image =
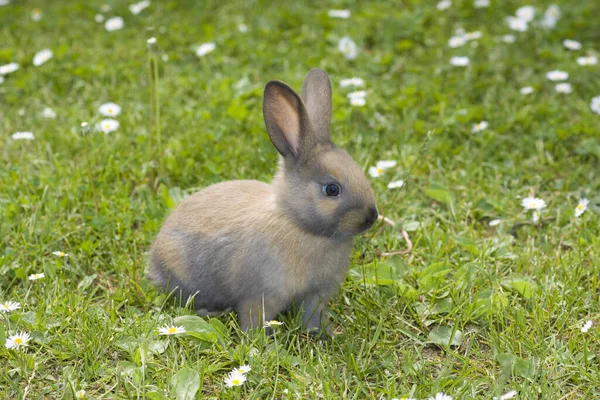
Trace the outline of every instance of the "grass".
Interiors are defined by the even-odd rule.
[[[110,33],[94,21],[102,2],[16,0],[0,9],[0,65],[17,61],[21,69],[5,77],[0,94],[0,301],[19,301],[23,308],[0,317],[0,340],[22,330],[34,337],[25,352],[0,348],[0,398],[73,398],[76,390],[85,389],[89,398],[224,398],[426,398],[442,391],[456,398],[490,399],[514,388],[522,399],[596,398],[600,396],[599,293],[600,116],[590,111],[590,98],[600,95],[599,68],[577,66],[576,56],[597,49],[600,3],[556,1],[563,13],[554,30],[532,26],[509,44],[499,39],[509,31],[504,19],[523,3],[496,0],[489,8],[474,9],[471,1],[455,1],[449,10],[439,11],[431,1],[352,3],[294,2],[281,9],[268,2],[156,1],[139,15],[131,15],[126,2],[107,1],[113,8],[106,16],[124,16],[125,28]],[[288,316],[272,337],[261,331],[241,334],[232,315],[203,320],[154,289],[145,276],[146,253],[166,214],[185,194],[228,178],[269,180],[275,170],[276,154],[266,135],[261,113],[262,88],[269,79],[283,79],[299,90],[304,75],[315,65],[329,71],[334,87],[333,139],[366,168],[385,158],[399,161],[397,167],[372,180],[380,210],[407,228],[416,247],[409,256],[384,259],[377,254],[405,245],[394,231],[383,226],[358,239],[348,277],[331,304],[336,339],[320,343],[301,335],[297,319]],[[81,137],[80,122],[98,123],[98,106],[108,100],[122,105],[119,130],[107,135],[95,131]],[[352,108],[338,82],[356,75],[366,80],[367,106]],[[457,27],[483,32],[477,47],[449,48],[446,43]],[[568,71],[574,93],[559,95],[544,74],[553,69]],[[519,202],[532,193],[548,202],[536,226]],[[244,386],[228,389],[223,382],[230,370],[242,363],[253,367]],[[337,41],[347,34],[358,43],[359,57],[349,62],[337,50]],[[175,322],[188,327],[189,335],[159,337],[157,328]],[[158,81],[150,65],[146,39],[157,36]],[[51,47],[55,57],[40,67],[31,66],[34,53]],[[196,45],[214,40],[216,50],[200,59],[193,53]],[[328,8],[350,8],[350,20],[328,18]],[[591,199],[590,209],[576,219],[573,210],[582,196]],[[560,44],[566,37],[581,41],[584,49],[575,54]],[[466,68],[450,67],[449,58],[468,55],[472,63]],[[10,140],[15,131],[34,131],[35,141]],[[157,146],[156,99],[160,104],[161,144]],[[405,178],[405,188],[387,190],[388,181]],[[56,119],[41,118],[42,108],[51,107],[59,114]],[[538,20],[549,3],[532,0]],[[473,135],[471,127],[484,119],[490,128]],[[44,17],[35,23],[30,14],[38,6]],[[518,89],[533,85],[535,93],[523,97]],[[29,281],[27,275],[44,271],[45,279]],[[595,324],[586,334],[579,330],[587,319]],[[51,255],[57,249],[70,254],[65,259]],[[238,32],[239,23],[247,24],[248,33]],[[501,224],[490,228],[489,220],[500,218]]]

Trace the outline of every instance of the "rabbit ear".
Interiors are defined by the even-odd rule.
[[[330,130],[332,110],[332,91],[330,81],[326,72],[318,68],[314,68],[308,74],[304,81],[302,92],[302,98],[306,106],[313,129],[313,134],[318,141],[330,141]]]
[[[278,81],[271,81],[266,85],[264,94],[263,105],[263,113],[266,127],[271,140],[281,155],[285,157],[292,156],[296,159],[301,152],[301,148],[309,145],[310,137],[305,133],[310,132],[310,123],[306,109],[301,99],[295,91],[285,83]]]

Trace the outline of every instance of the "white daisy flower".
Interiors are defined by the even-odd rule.
[[[213,42],[210,42],[202,44],[196,48],[196,54],[198,57],[202,57],[210,53],[216,49],[216,44]]]
[[[452,66],[456,66],[463,67],[468,66],[470,62],[470,59],[467,57],[457,56],[450,58],[450,63]]]
[[[104,116],[115,117],[119,115],[121,111],[121,107],[117,104],[112,102],[108,102],[103,104],[99,107],[99,110],[100,114]]]
[[[0,6],[4,6],[9,4],[10,2],[10,0],[0,0]]]
[[[431,397],[427,400],[452,400],[452,397],[442,392],[435,394],[435,397]]]
[[[481,121],[473,126],[472,131],[472,133],[477,133],[487,129],[488,125],[488,122],[486,121]]]
[[[595,65],[599,62],[598,61],[597,57],[593,56],[586,56],[584,57],[578,57],[577,59],[577,63],[581,66],[588,66]]]
[[[490,0],[475,0],[474,3],[474,7],[477,8],[485,8],[490,6]]]
[[[454,36],[450,38],[448,42],[448,46],[452,48],[457,48],[462,46],[466,43],[466,39],[465,36],[461,35],[462,36]]]
[[[542,199],[529,196],[528,196],[521,201],[521,205],[526,209],[524,210],[538,210],[538,211],[546,207],[546,202]]]
[[[350,10],[344,9],[332,9],[328,11],[328,16],[332,18],[336,18],[347,19],[349,18],[351,14]]]
[[[251,367],[250,365],[243,365],[239,367],[232,370],[232,373],[246,374],[253,369]]]
[[[0,66],[0,75],[6,75],[10,73],[14,72],[19,69],[19,65],[17,63],[11,62],[11,63],[3,65]]]
[[[239,23],[237,28],[240,33],[246,33],[248,31],[248,27],[243,23]]]
[[[283,322],[282,322],[275,320],[265,321],[264,326],[266,328],[271,328],[283,325]]]
[[[531,22],[534,18],[535,14],[535,8],[532,6],[523,6],[519,8],[518,8],[515,14],[517,18],[527,23]]]
[[[542,26],[548,29],[552,29],[556,27],[557,22],[561,15],[560,8],[556,5],[550,5],[545,12],[544,17],[541,22]]]
[[[569,39],[565,39],[562,43],[565,48],[576,51],[576,50],[580,50],[582,47],[581,43],[577,41]]]
[[[120,124],[117,120],[113,119],[105,119],[100,121],[98,125],[98,129],[107,134],[117,130],[120,126]]]
[[[343,88],[351,86],[360,87],[364,86],[364,80],[360,78],[356,77],[353,78],[343,79],[340,82],[340,87]]]
[[[45,107],[42,112],[42,117],[44,118],[55,119],[57,115],[55,111],[51,108],[49,107]]]
[[[67,257],[70,255],[61,251],[54,251],[52,254],[56,256],[61,258],[63,257]]]
[[[558,70],[554,70],[547,73],[546,76],[550,81],[561,81],[566,80],[569,78],[569,74],[567,72]]]
[[[589,205],[589,200],[584,198],[579,200],[578,204],[575,209],[575,217],[580,217],[587,209],[588,203]]]
[[[395,160],[381,160],[383,161],[378,161],[375,166],[370,166],[369,171],[370,176],[374,177],[378,177],[382,176],[385,170],[388,169],[395,167],[397,163]]]
[[[404,180],[396,180],[398,181],[393,181],[389,183],[388,182],[387,188],[390,189],[400,188],[404,186],[405,183]]]
[[[354,106],[355,107],[361,107],[366,105],[366,98],[362,97],[355,97],[350,99],[350,105]]]
[[[517,394],[517,392],[513,390],[510,391],[502,395],[498,398],[497,397],[493,397],[493,400],[509,400],[514,398]]]
[[[344,36],[339,40],[338,45],[338,50],[343,54],[346,59],[351,60],[355,59],[358,54],[358,48],[355,42],[348,36]]]
[[[560,83],[555,86],[555,90],[557,93],[561,93],[566,94],[572,93],[573,90],[571,84],[569,83]]]
[[[43,279],[45,276],[45,274],[43,273],[37,273],[29,275],[28,280],[32,281],[35,280]]]
[[[138,3],[134,3],[129,5],[129,9],[130,11],[133,15],[137,15],[141,13],[144,9],[150,6],[151,2],[147,0],[143,0],[145,1],[141,1]]]
[[[506,19],[510,29],[514,31],[523,32],[527,31],[528,27],[528,23],[525,21],[521,19],[512,16],[508,16]]]
[[[443,0],[439,2],[438,2],[436,7],[437,7],[438,10],[445,10],[451,7],[452,3],[450,0]]]
[[[527,95],[530,94],[534,92],[534,88],[530,86],[527,86],[520,89],[520,93],[523,95]]]
[[[32,11],[31,16],[32,20],[36,22],[40,21],[42,19],[43,15],[42,11],[38,8],[36,8]]]
[[[580,331],[583,333],[587,333],[592,326],[593,324],[594,323],[590,320],[589,320],[581,327]]]
[[[495,219],[488,222],[489,226],[493,227],[498,225],[502,222],[501,221],[500,219]]]
[[[597,97],[592,98],[590,107],[594,113],[600,114],[600,96],[595,96]]]
[[[105,23],[105,27],[106,31],[110,32],[119,30],[123,28],[124,26],[124,21],[122,17],[115,17],[108,19]]]
[[[174,335],[183,333],[187,332],[185,328],[181,326],[169,326],[167,325],[158,329],[160,335]]]
[[[86,391],[84,390],[80,390],[75,393],[76,400],[77,399],[83,399],[85,397],[86,393]]]
[[[94,19],[96,23],[100,23],[104,22],[105,18],[104,15],[100,14],[96,14],[94,17]]]
[[[35,138],[34,134],[31,132],[16,132],[11,136],[12,140],[34,140]]]
[[[469,32],[464,35],[465,39],[469,41],[472,40],[477,40],[482,38],[482,33],[479,31],[472,31],[474,32]]]
[[[25,332],[18,332],[17,334],[9,336],[5,343],[5,347],[8,349],[21,349],[19,348],[24,347],[28,346],[28,343],[31,338],[29,334]]]
[[[48,49],[44,49],[35,54],[35,55],[33,59],[33,65],[35,66],[39,66],[45,63],[53,57],[53,53],[52,50]]]
[[[510,34],[507,34],[502,36],[502,41],[505,43],[513,43],[516,41],[516,37],[514,35]]]
[[[246,377],[244,374],[231,372],[225,380],[226,387],[241,386],[246,381]]]
[[[17,309],[21,308],[21,304],[18,302],[7,301],[3,303],[0,303],[0,313],[6,313],[17,310]]]

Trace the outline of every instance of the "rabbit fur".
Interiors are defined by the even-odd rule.
[[[345,276],[350,260],[354,236],[370,228],[378,216],[373,190],[363,171],[346,152],[335,146],[330,138],[331,110],[331,85],[327,74],[319,69],[312,69],[304,80],[301,98],[291,87],[280,81],[272,81],[266,84],[263,101],[263,111],[266,128],[273,144],[281,155],[278,171],[270,184],[253,180],[226,181],[212,185],[185,199],[166,220],[150,250],[150,278],[159,287],[174,292],[184,300],[193,297],[194,306],[201,313],[212,315],[235,309],[241,329],[255,328],[293,305],[303,310],[303,327],[317,332],[324,321],[326,303],[338,289]],[[335,188],[327,185],[338,185],[338,196],[327,195],[335,192]]]

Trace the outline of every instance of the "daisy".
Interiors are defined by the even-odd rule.
[[[80,390],[75,393],[75,397],[78,399],[83,399],[85,397],[86,391],[84,390]]]
[[[98,129],[102,131],[106,134],[115,131],[119,128],[120,125],[118,121],[113,119],[103,119],[98,125]]]
[[[502,41],[505,43],[513,43],[516,41],[516,37],[514,35],[510,34],[507,34],[502,36]]]
[[[145,0],[138,3],[134,3],[129,5],[129,9],[132,14],[137,15],[146,8],[150,6],[151,2],[147,0]]]
[[[560,8],[556,5],[550,5],[545,12],[543,20],[541,21],[541,25],[546,28],[551,29],[555,28],[557,22],[560,17]]]
[[[520,89],[520,93],[523,95],[527,95],[530,94],[534,92],[534,88],[530,86],[527,86]]]
[[[474,7],[477,8],[485,8],[490,6],[490,0],[475,0],[474,3]]]
[[[385,170],[388,169],[392,168],[396,166],[396,161],[394,160],[381,160],[383,161],[378,161],[375,166],[371,166],[369,169],[369,173],[371,177],[378,177],[382,176]]]
[[[154,37],[152,37],[147,40],[147,45],[148,49],[153,51],[156,50],[157,46],[157,39]],[[119,110],[120,112],[120,109]]]
[[[577,51],[575,50],[580,50],[582,47],[581,43],[577,41],[568,39],[566,39],[563,41],[563,45],[566,49]]]
[[[67,257],[70,255],[61,251],[56,251],[52,253],[54,255],[58,257]]]
[[[5,347],[8,349],[19,349],[22,347],[26,347],[28,344],[28,342],[31,338],[29,334],[25,332],[16,333],[18,334],[12,335],[7,339],[5,343]]]
[[[516,396],[517,392],[513,390],[510,391],[502,395],[498,398],[497,397],[493,397],[493,400],[507,400],[512,399]]]
[[[477,133],[487,129],[488,125],[488,122],[486,121],[481,121],[473,126],[472,131],[472,133]]]
[[[121,111],[121,107],[117,104],[112,102],[102,104],[99,108],[99,110],[100,114],[104,116],[115,117],[119,115]]]
[[[588,203],[589,205],[589,200],[584,198],[579,200],[578,204],[575,209],[575,217],[580,217],[587,209]]]
[[[594,323],[590,320],[589,320],[581,327],[580,331],[583,333],[587,333],[592,326],[593,324]]]
[[[338,45],[338,49],[344,56],[348,60],[352,60],[356,58],[358,54],[358,49],[356,43],[352,39],[347,36],[344,36],[339,40]]]
[[[31,132],[16,132],[10,137],[14,140],[34,140],[35,138],[34,134]]]
[[[436,7],[437,7],[438,10],[445,10],[451,7],[452,3],[450,0],[443,0],[439,2],[438,2]]]
[[[493,227],[498,225],[502,222],[501,221],[500,219],[496,219],[489,221],[489,226]]]
[[[241,33],[246,33],[248,31],[248,27],[245,24],[241,23],[239,24],[238,25],[238,31]]]
[[[464,35],[466,36],[464,36],[466,40],[477,40],[482,38],[482,33],[479,31],[472,31],[474,32],[469,32]]]
[[[398,181],[393,181],[389,183],[388,182],[387,188],[390,189],[400,188],[404,186],[405,183],[404,180],[396,180]]]
[[[526,212],[528,210],[536,210],[538,211],[544,208],[546,208],[546,202],[542,199],[529,196],[529,197],[524,198],[521,203],[521,205],[525,208]]]
[[[510,16],[506,18],[506,20],[510,29],[514,31],[523,32],[527,31],[528,27],[528,26],[527,22],[518,18],[511,16]]]
[[[351,106],[359,106],[357,107],[364,106],[366,103],[366,98],[367,92],[363,90],[359,91],[356,91],[348,93],[347,96],[349,98]]]
[[[518,8],[515,14],[518,19],[528,23],[532,21],[535,15],[535,8],[532,6],[524,6],[519,8]]]
[[[559,93],[567,94],[572,92],[572,87],[570,83],[560,83],[555,86],[555,90],[558,94]]]
[[[95,22],[100,23],[104,22],[105,18],[104,15],[100,14],[96,14],[94,17]]]
[[[569,74],[567,72],[558,70],[554,70],[547,73],[546,76],[550,81],[561,81],[566,80],[569,78]]]
[[[32,11],[31,16],[32,20],[36,22],[41,20],[43,16],[43,14],[39,8],[36,8]]]
[[[108,19],[105,23],[105,27],[106,31],[110,32],[119,30],[123,28],[124,26],[124,21],[122,17],[115,17]]]
[[[44,49],[35,54],[35,55],[33,59],[33,65],[35,66],[39,66],[45,63],[53,57],[53,53],[52,50],[48,49]]]
[[[185,328],[181,326],[169,326],[167,325],[164,327],[159,328],[159,334],[164,335],[174,335],[183,333],[187,332]]]
[[[333,9],[328,11],[328,16],[332,18],[336,18],[347,19],[349,18],[351,14],[350,10],[343,9],[341,10]]]
[[[251,366],[247,365],[243,365],[239,367],[234,369],[233,369],[232,373],[246,374],[247,373],[252,370]]]
[[[210,53],[215,50],[216,46],[217,45],[213,42],[210,42],[202,44],[196,48],[196,54],[198,57],[202,57]]]
[[[7,301],[3,303],[0,303],[0,312],[7,313],[11,311],[14,311],[20,308],[21,308],[21,304],[17,302]]]
[[[9,4],[10,2],[10,0],[0,0],[0,6],[4,6]]]
[[[32,281],[35,280],[41,279],[45,277],[45,274],[43,273],[37,273],[29,275],[28,280]]]
[[[351,86],[360,87],[364,86],[364,80],[360,78],[354,77],[355,78],[342,79],[340,82],[340,87],[342,88]]]
[[[275,320],[265,321],[264,326],[266,328],[272,328],[274,327],[283,325],[283,322],[282,322]]]
[[[595,65],[599,62],[598,61],[597,57],[593,56],[587,56],[585,57],[581,57],[577,58],[577,63],[581,66],[586,66]]]
[[[466,43],[466,39],[465,36],[461,36],[454,36],[449,39],[448,43],[449,47],[453,48],[457,48],[462,46]]]
[[[458,66],[463,67],[469,65],[470,61],[468,57],[455,57],[457,56],[450,58],[450,64],[453,66]]]
[[[430,397],[429,400],[452,400],[452,397],[442,392],[435,394],[435,397]]]
[[[600,114],[600,96],[595,96],[597,97],[592,98],[590,108],[591,106],[592,111],[598,114]]]
[[[240,373],[231,372],[225,380],[225,383],[227,387],[240,386],[246,381],[246,377],[244,374]]]
[[[52,119],[56,118],[57,114],[56,113],[52,108],[47,107],[43,109],[42,113],[42,117],[44,118],[48,118]]]
[[[17,63],[11,62],[11,63],[3,65],[0,66],[0,75],[6,75],[15,71],[18,70],[19,66]]]

